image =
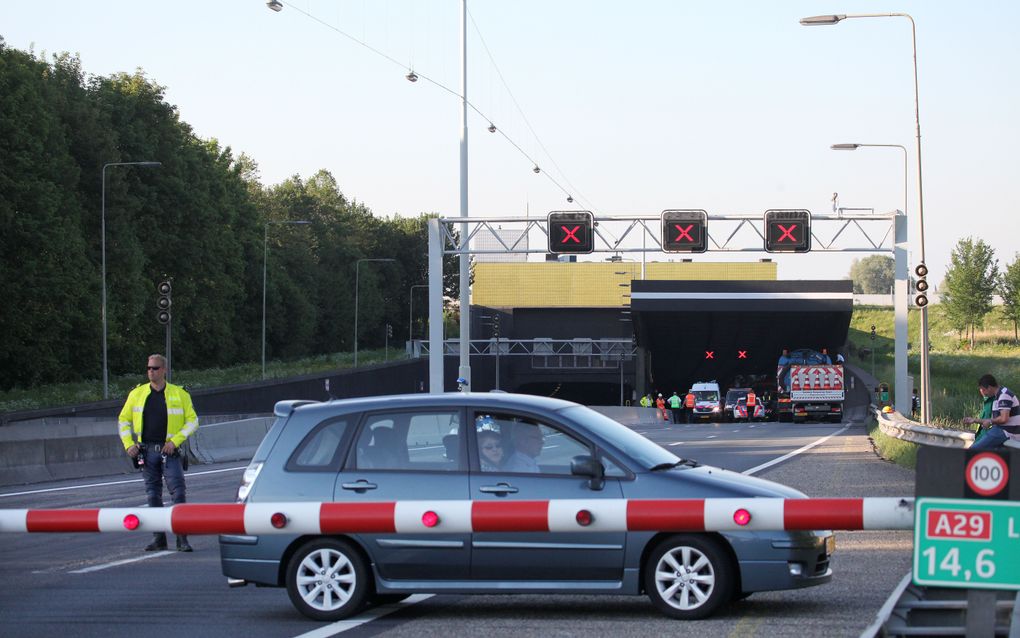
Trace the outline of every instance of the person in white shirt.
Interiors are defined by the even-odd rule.
[[[540,469],[536,459],[541,453],[544,443],[544,437],[538,425],[526,424],[517,424],[514,433],[514,440],[515,452],[508,458],[502,470],[509,472],[530,473],[539,473]]]

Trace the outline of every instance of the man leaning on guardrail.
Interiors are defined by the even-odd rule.
[[[1020,435],[1020,401],[1015,394],[1003,386],[999,385],[996,379],[990,374],[985,374],[978,381],[979,391],[984,398],[993,397],[992,418],[979,418],[965,417],[962,421],[966,424],[978,424],[980,428],[986,429],[986,433],[974,442],[970,449],[989,449],[1002,447],[1008,438]]]

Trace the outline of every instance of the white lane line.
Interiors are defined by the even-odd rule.
[[[717,438],[717,435],[709,435],[705,438],[710,439],[712,439]]]
[[[850,423],[839,430],[833,433],[785,455],[744,471],[742,474],[748,475],[752,475],[762,470],[766,469],[787,459],[800,454],[821,444],[833,437],[843,433],[850,427]]]
[[[167,555],[175,554],[177,551],[160,551],[133,558],[119,560],[108,563],[93,566],[68,572],[72,574],[80,574],[98,571],[126,564],[134,563],[140,561]]]
[[[685,442],[681,441],[679,442],[677,442],[669,443],[668,446],[679,446],[685,444]]]
[[[353,618],[336,622],[297,636],[294,638],[326,638],[358,627],[366,623],[397,611],[403,607],[423,601],[434,596],[433,594],[415,594],[397,604],[375,607]]]
[[[0,498],[64,491],[83,489],[116,485],[136,483],[142,483],[143,479],[140,478],[100,483],[59,487],[0,494]],[[228,468],[198,472],[188,472],[189,477],[227,472],[240,470],[244,470],[247,466]]]

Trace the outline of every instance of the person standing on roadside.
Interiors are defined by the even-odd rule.
[[[1017,396],[1005,387],[999,385],[996,379],[991,374],[987,374],[978,379],[979,391],[983,397],[993,399],[992,412],[992,418],[979,418],[965,417],[962,421],[966,424],[976,424],[987,431],[968,449],[989,449],[1002,447],[1008,437],[1020,434],[1020,401]]]
[[[675,390],[668,400],[668,401],[672,418],[671,421],[674,424],[679,424],[680,422],[682,406],[682,401]]]
[[[149,507],[163,507],[162,484],[165,480],[174,505],[187,502],[180,446],[198,428],[198,419],[189,394],[183,388],[166,382],[166,359],[161,353],[148,356],[147,370],[148,382],[137,386],[129,395],[119,416],[119,435],[128,455],[141,466]],[[159,551],[168,549],[166,533],[157,532],[145,551]],[[185,535],[176,535],[176,550],[190,553],[192,549]]]

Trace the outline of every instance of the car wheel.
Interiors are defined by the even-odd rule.
[[[360,610],[365,601],[370,585],[365,564],[359,553],[347,542],[336,539],[324,538],[310,542],[299,549],[288,563],[286,578],[287,591],[293,605],[304,615],[317,621],[337,621],[348,617]]]
[[[665,614],[674,618],[688,620],[704,618],[711,615],[723,604],[731,600],[734,591],[735,571],[730,557],[719,541],[706,537],[690,535],[676,535],[668,538],[658,544],[650,554],[644,572],[645,590],[654,606]]]

